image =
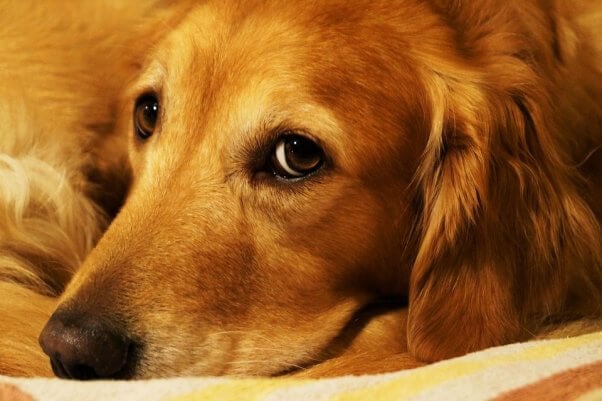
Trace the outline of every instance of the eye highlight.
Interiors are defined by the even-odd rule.
[[[137,99],[134,110],[134,116],[133,114],[135,132],[136,136],[142,140],[146,140],[154,134],[159,119],[160,105],[156,95],[152,94],[148,94],[142,96]]]
[[[277,142],[272,152],[271,159],[271,166],[273,174],[281,178],[290,180],[302,178],[318,170],[322,165],[324,161],[324,151],[313,141],[303,136],[290,132],[283,135]]]

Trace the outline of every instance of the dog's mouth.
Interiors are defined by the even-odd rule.
[[[132,342],[128,347],[124,365],[122,369],[116,373],[114,379],[125,380],[131,380],[135,378],[136,372],[138,369],[140,358],[143,353],[143,346],[141,342]]]
[[[281,377],[293,375],[306,371],[326,361],[340,356],[346,352],[367,325],[374,319],[384,314],[407,307],[408,302],[406,297],[384,297],[375,300],[361,307],[354,313],[350,317],[336,336],[330,340],[313,355],[300,360],[288,362],[284,368],[266,375],[272,377]],[[135,380],[148,378],[144,371],[149,359],[153,357],[152,350],[144,346],[144,342],[138,340],[130,344],[123,368],[109,379],[128,380]],[[94,379],[93,371],[89,377],[77,378],[84,380]],[[251,369],[245,376],[254,376]],[[179,373],[173,372],[174,376]]]

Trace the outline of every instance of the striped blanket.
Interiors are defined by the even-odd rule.
[[[576,400],[585,401],[602,400],[602,332],[574,338],[524,343],[495,348],[417,369],[390,374],[318,380],[271,379],[184,378],[130,382],[74,382],[55,379],[20,379],[0,377],[0,401],[106,401],[110,400],[131,401],[311,401],[374,401],[413,400],[528,400]]]

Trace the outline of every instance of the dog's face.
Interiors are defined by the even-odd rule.
[[[95,316],[139,343],[135,377],[183,374],[275,374],[316,361],[359,308],[378,295],[403,293],[402,244],[410,226],[411,204],[407,190],[420,150],[421,121],[425,121],[410,66],[381,43],[379,22],[366,20],[364,31],[354,32],[364,13],[348,5],[299,10],[264,6],[232,8],[207,5],[195,10],[159,45],[133,87],[121,131],[128,136],[133,182],[126,204],[66,293],[63,309]],[[341,13],[350,20],[337,20]]]
[[[516,23],[516,10],[499,2],[388,1],[244,2],[206,2],[198,6],[159,43],[140,43],[154,50],[132,89],[117,130],[128,142],[133,183],[125,205],[64,294],[63,301],[40,338],[59,375],[73,377],[147,377],[180,374],[279,374],[297,366],[319,362],[358,309],[378,296],[409,294],[408,345],[413,355],[424,360],[436,360],[519,339],[532,316],[551,316],[568,298],[599,311],[599,292],[590,277],[597,277],[599,233],[593,214],[570,182],[569,166],[553,137],[557,132],[544,77],[554,64],[553,34],[542,16],[526,24]],[[543,15],[537,3],[524,3],[524,16]],[[588,290],[569,292],[569,278]]]

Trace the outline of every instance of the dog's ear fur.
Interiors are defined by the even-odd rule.
[[[423,360],[432,361],[460,355],[471,351],[519,340],[537,325],[572,307],[576,316],[591,313],[600,308],[600,233],[595,217],[577,190],[578,173],[568,162],[569,157],[560,151],[557,111],[548,96],[550,76],[529,57],[538,57],[509,34],[472,45],[485,67],[474,68],[465,61],[440,62],[426,79],[431,101],[432,130],[417,178],[422,213],[420,247],[411,273],[408,339],[411,353]],[[517,54],[516,49],[525,48],[526,53]]]

